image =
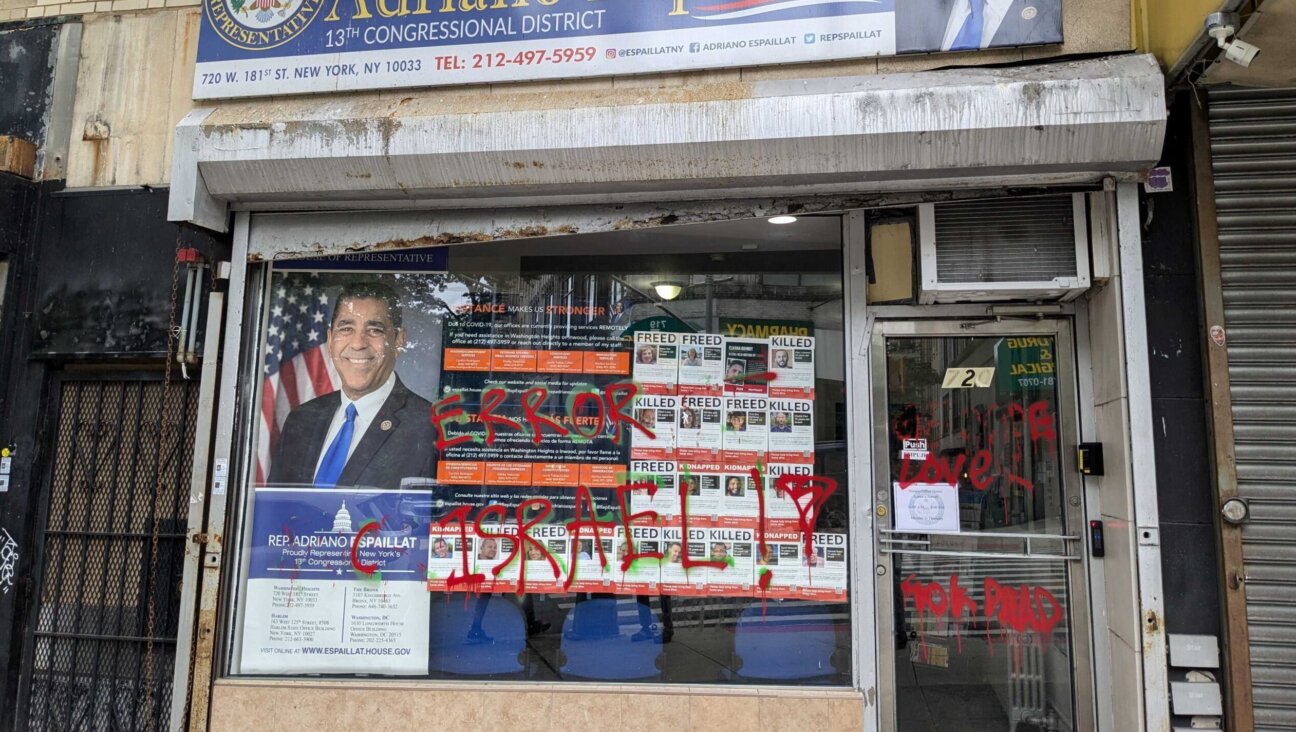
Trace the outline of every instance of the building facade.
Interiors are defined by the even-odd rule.
[[[585,3],[265,4],[164,8],[30,6],[11,31],[57,30],[40,90],[49,103],[43,161],[14,250],[33,260],[25,301],[6,291],[9,389],[39,389],[44,407],[25,410],[31,443],[14,434],[13,514],[31,517],[16,534],[23,588],[0,609],[21,619],[8,644],[6,718],[22,728],[163,724],[200,729],[361,725],[391,713],[461,725],[899,729],[1167,729],[1186,720],[1170,688],[1200,682],[1168,654],[1178,635],[1221,636],[1213,483],[1187,459],[1208,454],[1205,373],[1170,348],[1196,338],[1197,277],[1176,224],[1195,218],[1192,199],[1140,190],[1149,167],[1194,165],[1166,88],[1167,55],[1141,32],[1154,8],[1070,1],[1003,4],[972,38],[963,19],[901,3],[833,16],[780,5],[779,34],[740,13],[696,43],[696,17],[762,9],[668,2],[603,34],[544,35],[539,46],[447,54],[423,35],[548,22],[593,23]],[[310,44],[396,44],[370,57]],[[158,414],[114,431],[112,414]],[[103,273],[103,291],[75,278],[86,270]],[[127,603],[115,571],[140,586]],[[132,461],[103,459],[142,441]]]

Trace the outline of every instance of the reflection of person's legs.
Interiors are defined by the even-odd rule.
[[[651,639],[655,636],[654,621],[650,605],[651,599],[649,595],[638,595],[635,597],[639,623],[641,629],[632,636],[632,641],[636,642]]]
[[[491,598],[490,594],[483,593],[478,595],[475,605],[471,625],[467,637],[467,641],[475,643],[482,643],[489,642],[493,639],[485,633],[482,627],[482,623]]]
[[[673,622],[671,608],[671,600],[670,596],[664,595],[660,595],[659,600],[661,608],[662,624],[662,641],[669,644],[673,636]]]
[[[529,593],[524,596],[522,604],[526,622],[528,635],[537,635],[545,632],[550,628],[550,624],[546,622],[541,622],[537,620],[535,605],[535,595]]]

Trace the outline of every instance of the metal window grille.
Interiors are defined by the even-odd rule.
[[[183,381],[166,386],[158,375],[147,374],[128,379],[113,373],[110,378],[76,375],[56,380],[52,454],[39,567],[39,586],[29,627],[19,727],[31,730],[166,730],[169,724],[176,633],[198,390],[195,382]],[[154,604],[154,636],[147,635],[150,597]]]

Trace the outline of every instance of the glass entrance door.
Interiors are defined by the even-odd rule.
[[[883,690],[894,705],[883,727],[907,732],[1032,732],[1092,729],[1087,593],[1083,565],[1083,503],[1073,455],[1076,438],[1074,370],[1066,322],[1019,324],[880,323],[874,338],[875,489]]]

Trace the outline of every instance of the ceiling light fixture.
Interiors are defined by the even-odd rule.
[[[781,225],[790,224],[797,221],[797,217],[789,215],[780,215],[769,218],[768,221],[770,224]]]
[[[679,296],[684,288],[684,284],[677,281],[659,281],[652,284],[656,293],[661,299],[669,301],[673,300]]]

